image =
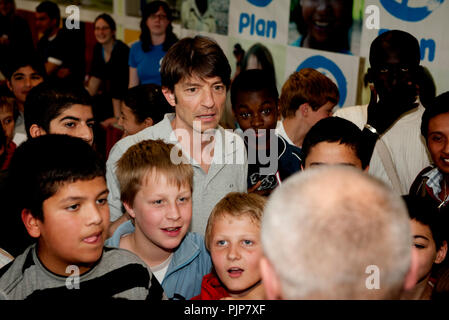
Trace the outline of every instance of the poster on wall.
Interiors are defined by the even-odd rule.
[[[54,2],[65,5],[73,5],[80,6],[86,9],[90,9],[100,11],[104,11],[112,14],[113,0],[54,0]]]
[[[228,29],[229,0],[212,1],[210,0],[183,0],[182,2],[178,1],[178,9],[180,13],[180,23],[182,28],[203,32],[215,33],[223,35],[228,35]]]
[[[363,6],[363,0],[291,0],[288,36],[288,44],[292,46],[308,48],[348,54],[359,55]]]
[[[286,46],[277,44],[269,43],[262,44],[261,42],[239,38],[229,37],[229,46],[227,55],[231,65],[233,78],[236,76],[238,62],[240,62],[240,70],[259,68],[267,70],[268,73],[273,73],[279,92],[284,80],[286,52]],[[239,59],[235,49],[241,47],[243,56]]]
[[[449,0],[416,0],[412,1],[392,0],[365,0],[365,21],[362,34],[362,48],[361,55],[368,57],[371,42],[380,34],[385,31],[396,29],[407,31],[417,38],[420,45],[421,53],[421,64],[427,68],[432,75],[437,88],[437,95],[448,90],[449,90],[449,66],[448,62],[449,52],[449,38],[446,33],[449,28]]]
[[[229,10],[229,36],[240,38],[250,39],[264,43],[270,43],[287,44],[288,21],[289,13],[289,8],[290,2],[283,0],[231,0]]]
[[[285,74],[284,81],[291,74],[304,68],[312,68],[319,71],[331,79],[338,87],[340,95],[339,107],[355,105],[357,98],[357,85],[359,77],[360,57],[350,55],[333,53],[324,51],[304,48],[299,48],[287,46]]]

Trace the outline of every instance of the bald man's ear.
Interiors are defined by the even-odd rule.
[[[46,133],[46,131],[36,124],[32,124],[30,128],[29,127],[30,136],[33,138],[35,138],[39,136],[47,134]]]
[[[264,286],[266,298],[269,300],[278,300],[282,299],[280,283],[278,278],[273,267],[266,257],[262,257],[260,261],[260,269],[262,280]]]
[[[405,278],[403,289],[406,291],[413,289],[417,282],[418,278],[418,263],[419,265],[418,256],[416,250],[410,250],[412,251],[411,260],[411,264],[408,272]]]

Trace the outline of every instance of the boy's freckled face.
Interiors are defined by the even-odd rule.
[[[235,297],[242,296],[248,293],[261,279],[259,267],[259,263],[262,256],[262,249],[260,241],[260,228],[249,216],[233,217],[227,214],[225,216],[217,218],[211,231],[210,251],[213,264],[218,276],[227,289],[231,296]]]
[[[38,255],[43,264],[54,273],[68,276],[65,272],[68,265],[77,265],[81,272],[89,270],[90,266],[98,261],[102,254],[105,239],[109,224],[109,209],[107,201],[108,191],[104,177],[97,177],[91,180],[79,180],[75,182],[62,184],[54,195],[43,202],[43,221],[38,221],[40,236],[38,240]]]
[[[331,165],[347,165],[356,167],[362,169],[362,164],[361,160],[357,156],[356,151],[351,147],[347,145],[336,142],[321,142],[310,148],[309,152],[305,160],[305,169],[324,164]]]
[[[436,116],[430,119],[429,123],[427,141],[427,145],[433,161],[435,165],[439,168],[439,170],[446,174],[449,174],[449,113],[444,113]]]
[[[437,253],[436,249],[436,245],[429,227],[420,223],[415,220],[410,221],[413,239],[413,248],[416,252],[418,257],[418,282],[424,280],[429,274],[435,261]]]
[[[80,138],[92,145],[94,137],[93,133],[94,119],[91,106],[85,105],[75,104],[70,107],[66,109],[59,115],[57,117],[50,121],[49,130],[49,134],[64,134]]]
[[[137,193],[134,200],[131,216],[135,218],[136,236],[144,235],[154,246],[167,252],[171,252],[178,247],[188,230],[192,216],[192,211],[191,190],[189,185],[185,184],[179,188],[176,184],[170,184],[164,174],[158,174],[156,179],[152,178],[153,172],[144,177],[144,182],[140,189]]]

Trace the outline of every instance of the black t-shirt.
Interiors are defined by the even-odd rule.
[[[63,68],[68,68],[70,71],[70,75],[66,78],[62,79],[58,78],[55,71],[49,78],[48,81],[59,81],[63,80],[82,85],[84,78],[84,43],[80,37],[79,31],[74,30],[60,29],[55,37],[51,41],[47,36],[43,36],[39,41],[37,45],[37,51],[42,62],[45,63],[49,61],[49,59],[55,59],[63,64],[58,67]]]
[[[262,179],[262,183],[257,190],[261,191],[275,188],[279,185],[279,181],[282,181],[294,173],[301,170],[302,158],[301,150],[295,146],[288,144],[281,136],[277,136],[277,144],[278,152],[272,156],[273,159],[270,158],[270,162],[266,163],[270,155],[270,151],[265,151],[265,157],[261,158],[259,153],[257,157],[253,156],[259,152],[253,149],[249,149],[249,145],[245,142],[248,155],[248,172],[247,181],[248,189],[253,186]]]
[[[129,74],[128,59],[130,48],[120,40],[116,40],[109,61],[105,63],[102,45],[98,43],[94,46],[93,57],[90,75],[102,80],[101,92],[108,94],[113,98],[122,100],[128,88]]]

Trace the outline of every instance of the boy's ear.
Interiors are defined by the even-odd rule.
[[[303,117],[306,117],[307,116],[309,112],[310,106],[308,103],[304,103],[299,106],[298,110]]]
[[[153,125],[154,123],[152,118],[151,117],[147,117],[144,121],[144,123],[145,127],[149,127]]]
[[[176,106],[176,98],[173,90],[172,92],[169,88],[165,87],[162,87],[162,92],[169,104],[174,107]]]
[[[447,254],[448,249],[448,245],[446,240],[445,240],[440,248],[437,252],[436,259],[435,258],[435,263],[438,264],[442,263],[445,259]]]
[[[9,79],[6,81],[6,82],[8,89],[12,92],[13,91],[12,86],[12,85]]]
[[[32,124],[30,128],[29,127],[30,136],[33,138],[35,138],[39,136],[47,134],[46,133],[46,131],[36,124]]]
[[[124,202],[123,201],[123,205],[128,214],[133,218],[135,218],[135,214],[133,209],[128,203]]]
[[[269,300],[278,300],[282,299],[281,288],[279,280],[272,265],[264,255],[260,261],[260,269],[262,280],[264,286],[266,298]]]
[[[38,219],[34,217],[29,209],[23,209],[21,213],[22,222],[24,223],[26,229],[30,236],[34,238],[38,238],[40,235],[40,230],[38,222]]]

